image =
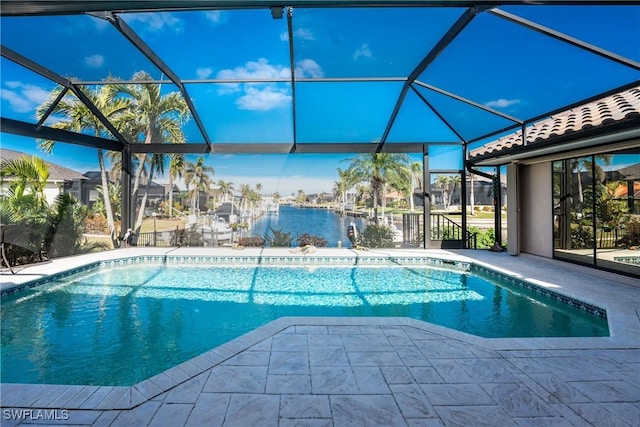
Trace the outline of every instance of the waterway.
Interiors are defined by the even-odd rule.
[[[348,216],[343,216],[331,210],[325,209],[302,208],[286,205],[282,205],[278,214],[266,214],[255,221],[250,234],[262,236],[266,233],[271,234],[268,227],[290,233],[294,240],[293,246],[297,245],[297,236],[306,233],[325,238],[328,242],[328,247],[337,247],[340,240],[343,247],[349,247],[350,243],[347,237],[347,227],[353,221],[361,231],[366,227],[367,221],[361,218],[355,218]]]

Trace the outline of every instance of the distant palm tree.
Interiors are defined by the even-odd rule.
[[[52,114],[58,120],[50,126],[52,127],[81,133],[87,131],[98,137],[111,137],[110,133],[103,124],[89,109],[85,104],[72,94],[67,94],[53,107]],[[120,128],[131,105],[131,100],[119,97],[113,85],[104,85],[96,89],[90,89],[86,87],[79,88],[103,114],[109,120],[114,124],[116,128]],[[114,218],[112,214],[113,210],[107,192],[104,196],[104,203],[107,216],[107,222],[113,247],[117,247],[118,242],[116,235]],[[44,103],[37,107],[36,114],[38,118],[42,118],[51,107],[63,89],[59,88],[52,91]],[[109,182],[102,149],[96,149],[100,171],[102,188],[107,188]],[[42,140],[39,145],[47,152],[51,152],[56,144],[54,140]]]
[[[263,189],[263,185],[261,183],[257,183],[256,182],[255,187],[256,192],[261,193],[262,189]]]
[[[216,191],[216,195],[218,195],[222,200],[227,201],[229,197],[233,197],[233,191],[235,190],[233,182],[226,182],[222,180],[217,180],[219,181],[215,184],[219,187]]]
[[[274,192],[272,196],[274,203],[278,203],[281,197],[279,193],[278,192]]]
[[[183,154],[179,153],[174,153],[169,155],[169,217],[172,218],[173,216],[173,192],[174,182],[176,178],[181,179],[185,170],[185,159]]]
[[[247,211],[248,202],[250,198],[252,191],[251,187],[247,184],[242,184],[239,191],[240,191],[242,199],[241,200],[241,208],[243,211]]]
[[[307,197],[304,191],[305,190],[300,189],[297,191],[296,198],[296,202],[299,204],[301,204],[305,202]]]
[[[336,197],[341,199],[342,205],[342,210],[344,210],[347,202],[347,194],[349,189],[353,186],[352,179],[349,172],[338,168],[337,171],[339,179],[336,181],[334,181],[334,185],[333,192]]]
[[[378,225],[378,206],[381,199],[383,210],[385,206],[384,190],[388,184],[396,188],[402,188],[410,179],[410,163],[409,158],[406,154],[396,153],[362,153],[351,159],[347,159],[350,163],[347,169],[355,181],[367,181],[371,187],[373,198],[374,220]]]
[[[435,183],[436,188],[440,189],[442,196],[443,206],[445,210],[448,210],[452,200],[452,196],[454,195],[456,188],[460,185],[461,181],[460,175],[437,175],[434,185]]]
[[[201,191],[208,195],[210,191],[210,187],[212,182],[209,174],[214,175],[215,171],[213,167],[207,166],[204,164],[205,160],[204,157],[199,157],[195,163],[186,161],[185,180],[188,190],[188,196],[191,201],[192,211],[197,214],[200,210],[199,197]]]

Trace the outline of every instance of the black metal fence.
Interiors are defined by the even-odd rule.
[[[206,227],[198,227],[182,228],[176,227],[176,229],[167,231],[144,232],[135,234],[131,240],[130,245],[136,247],[201,247],[206,246],[210,247],[221,246],[226,243],[231,243],[233,237],[228,231],[222,232]]]
[[[463,247],[463,240],[466,241],[466,247],[474,249],[477,248],[477,234],[464,230],[461,225],[441,214],[432,213],[430,216],[430,241],[441,241],[441,247],[446,248]],[[424,245],[424,213],[409,213],[403,215],[403,243],[411,246],[420,247]]]

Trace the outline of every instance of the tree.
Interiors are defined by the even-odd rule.
[[[210,187],[212,182],[209,174],[214,175],[215,171],[213,167],[207,166],[204,164],[205,160],[204,157],[199,157],[195,163],[186,161],[185,182],[188,189],[188,196],[191,201],[192,210],[194,213],[198,213],[200,208],[199,203],[199,195],[201,191],[208,195],[210,191]]]
[[[434,185],[440,190],[442,194],[442,199],[444,210],[448,210],[451,203],[452,197],[457,187],[461,183],[461,179],[459,175],[437,175]]]
[[[104,125],[91,111],[85,104],[72,94],[68,94],[53,107],[52,114],[58,120],[50,126],[56,128],[76,132],[89,132],[98,137],[111,137],[111,134]],[[131,105],[129,100],[118,97],[113,85],[104,85],[96,89],[91,89],[84,87],[78,87],[116,128],[120,126]],[[103,199],[107,217],[107,222],[113,247],[117,247],[117,240],[111,204],[106,192]],[[51,92],[48,99],[36,109],[37,118],[42,118],[51,107],[60,94],[62,89],[58,88]],[[96,148],[101,177],[101,186],[106,189],[109,183],[102,149]],[[40,142],[41,147],[49,153],[53,150],[56,141],[50,140],[45,140]]]
[[[173,216],[173,192],[174,182],[176,178],[182,178],[183,174],[185,170],[185,162],[184,155],[180,153],[174,153],[169,155],[169,217],[172,218]]]
[[[0,167],[0,179],[4,182],[5,178],[10,180],[9,189],[10,193],[19,198],[23,197],[27,193],[32,194],[34,199],[41,204],[46,204],[46,197],[44,191],[50,174],[49,169],[49,165],[41,158],[34,156],[30,158],[26,155],[17,159],[11,160],[3,161]]]
[[[108,188],[108,196],[111,202],[112,208],[116,206],[121,206],[122,190],[120,183],[109,183]],[[103,202],[105,195],[102,186],[97,186],[96,189],[97,191],[102,197],[95,202],[93,206],[93,211],[102,214],[106,218],[107,216],[106,209]],[[119,209],[113,209],[112,216],[113,214],[114,219],[119,220],[120,218],[120,213]]]
[[[368,182],[371,188],[373,198],[374,220],[378,225],[378,207],[380,199],[382,199],[382,207],[385,208],[385,198],[383,192],[387,184],[397,188],[402,188],[410,179],[410,169],[409,158],[406,154],[396,153],[362,153],[351,159],[347,159],[350,163],[347,169],[353,178],[359,182],[364,181]]]
[[[215,184],[219,187],[216,190],[216,195],[220,197],[223,201],[228,201],[228,198],[233,196],[233,191],[235,190],[233,182],[226,182],[222,180],[217,180],[219,181]]]
[[[593,156],[572,159],[570,164],[571,170],[575,170],[577,176],[578,194],[579,207],[581,210],[584,203],[584,195],[582,181],[582,177],[581,177],[583,169],[588,173],[591,174],[594,169]],[[595,166],[595,171],[594,182],[601,182],[604,177],[604,172],[601,166],[596,161]],[[602,154],[600,155],[596,155],[595,158],[601,160],[606,165],[610,165],[611,161],[611,155]]]
[[[423,180],[423,175],[422,164],[419,162],[412,162],[410,165],[411,181],[410,190],[408,196],[409,203],[410,207],[410,212],[414,212],[415,208],[414,203],[414,198],[413,196],[415,188],[418,187],[424,193]]]
[[[241,208],[244,212],[245,211],[247,210],[248,202],[250,198],[252,191],[251,187],[247,184],[242,184],[240,187],[241,199]]]
[[[160,84],[142,83],[153,79],[148,73],[141,71],[133,75],[132,80],[141,83],[121,84],[112,84],[112,90],[128,101],[129,106],[123,114],[119,130],[133,142],[148,144],[153,143],[185,143],[185,137],[181,127],[189,118],[189,109],[187,103],[179,92],[172,92],[162,95]],[[142,224],[148,193],[149,185],[155,172],[162,172],[164,165],[163,155],[152,155],[145,153],[137,157],[137,168],[133,184],[132,199],[137,201],[139,188],[142,182],[143,175],[147,174],[145,190],[140,206],[135,228],[138,231]],[[147,171],[148,162],[150,166]]]
[[[337,171],[339,179],[334,182],[333,194],[337,197],[341,199],[342,203],[342,210],[344,210],[347,202],[347,195],[348,191],[353,185],[351,176],[349,172],[338,168]]]
[[[305,194],[304,190],[300,189],[297,191],[296,198],[296,203],[301,204],[305,202],[307,198],[306,194]]]

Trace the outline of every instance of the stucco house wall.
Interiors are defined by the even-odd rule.
[[[553,224],[552,201],[552,175],[550,162],[544,162],[530,165],[520,165],[519,171],[520,224],[520,248],[522,252],[553,258]]]

